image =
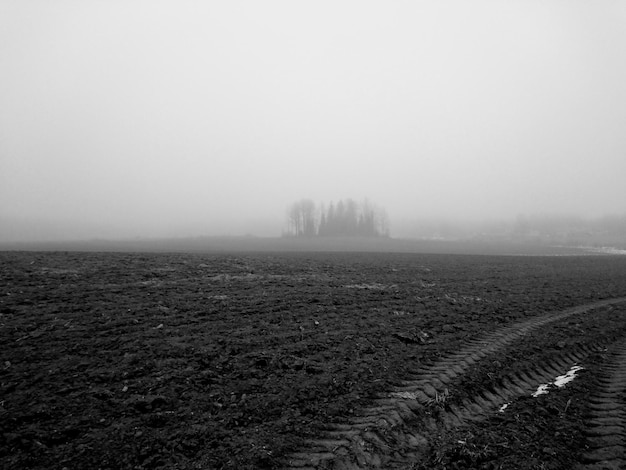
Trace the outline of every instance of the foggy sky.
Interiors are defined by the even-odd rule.
[[[392,235],[394,220],[427,217],[514,217],[518,214],[563,213],[590,216],[626,212],[626,1],[265,1],[69,1],[5,0],[0,3],[0,216],[70,226],[78,236],[137,236],[239,234],[280,235],[288,204],[303,197],[322,203],[344,198],[369,199],[389,212]]]

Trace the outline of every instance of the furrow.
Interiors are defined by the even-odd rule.
[[[285,456],[284,469],[323,468],[349,469],[396,468],[405,466],[407,461],[416,462],[425,456],[429,450],[426,436],[437,429],[438,423],[423,410],[428,406],[445,406],[448,384],[454,379],[466,373],[475,363],[508,347],[515,341],[542,326],[571,316],[608,305],[626,301],[625,297],[598,302],[547,314],[507,326],[476,339],[468,341],[465,347],[431,365],[416,371],[414,380],[408,380],[391,390],[370,407],[364,409],[347,424],[328,424],[326,435],[320,439],[307,442],[307,449]],[[532,391],[537,379],[530,377],[518,377],[513,375],[496,390],[488,391],[472,400],[467,401],[458,409],[453,409],[444,415],[449,426],[457,426],[470,417],[479,416],[501,404],[503,399]],[[548,370],[544,370],[539,376],[551,375]],[[585,355],[582,351],[576,351],[577,358]],[[576,358],[567,356],[566,362]],[[418,422],[420,433],[416,430]]]
[[[451,380],[447,371],[451,368],[451,364],[456,365],[460,371],[456,371],[457,375],[461,375],[469,370],[470,364],[460,362],[469,360],[474,363],[507,347],[514,341],[540,327],[576,314],[582,313],[609,305],[624,302],[626,298],[610,299],[568,309],[558,313],[552,313],[504,327],[475,340],[470,340],[465,348],[442,359],[437,363],[418,374],[422,378],[412,381],[406,381],[404,386],[394,391],[401,392],[415,392],[426,387],[434,388],[436,393],[441,393],[445,392],[445,387]],[[577,363],[585,352],[581,350],[577,356],[569,355],[563,358],[565,362]],[[424,392],[430,399],[436,398],[432,392],[430,393]],[[398,395],[398,398],[413,398],[409,396]],[[415,399],[419,399],[416,393]]]
[[[589,417],[586,422],[587,450],[583,456],[583,462],[578,468],[582,470],[590,470],[600,468],[624,468],[626,464],[626,409],[623,396],[626,389],[626,340],[615,345],[610,361],[602,368],[598,382],[599,388],[594,395],[589,398]]]
[[[454,419],[444,416],[441,421],[448,427],[458,426],[455,420],[462,422],[469,420],[476,420],[496,411],[503,405],[521,396],[532,394],[541,384],[553,382],[556,377],[565,374],[571,366],[568,361],[562,361],[564,356],[572,356],[571,352],[551,359],[548,363],[538,365],[534,370],[522,371],[510,374],[501,379],[500,386],[492,390],[483,390],[473,397],[464,401],[462,408],[455,409],[446,406],[446,414],[454,413]],[[581,349],[573,353],[582,360],[590,354],[591,349]],[[607,406],[603,400],[598,406]]]

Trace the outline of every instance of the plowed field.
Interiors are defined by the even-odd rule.
[[[598,256],[531,257],[394,254],[185,254],[1,252],[0,257],[0,469],[362,469],[366,468],[403,469],[571,469],[622,468],[626,462],[626,257]],[[556,378],[570,372],[574,379],[562,386]],[[547,393],[532,397],[542,383]]]

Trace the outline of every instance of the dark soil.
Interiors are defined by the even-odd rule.
[[[101,468],[236,469],[281,468],[287,455],[305,447],[307,439],[321,436],[329,423],[343,423],[408,377],[480,335],[528,317],[626,295],[626,257],[516,257],[395,254],[259,254],[255,255],[68,253],[0,252],[0,467],[8,469],[72,469]],[[570,468],[582,458],[588,394],[597,385],[593,370],[608,360],[600,346],[611,344],[625,335],[626,311],[623,307],[607,307],[554,324],[520,341],[496,359],[484,360],[450,385],[450,403],[456,403],[497,382],[502,374],[527,368],[571,347],[587,344],[600,345],[578,378],[566,387],[540,397],[515,400],[507,410],[454,429],[442,428],[431,436],[430,453],[413,468]]]
[[[583,370],[577,372],[575,380],[563,387],[550,386],[547,393],[534,398],[529,394],[511,402],[503,412],[491,413],[482,419],[451,430],[441,430],[431,441],[432,451],[428,459],[415,467],[421,470],[431,469],[435,470],[475,468],[488,469],[571,469],[584,460],[584,453],[589,450],[585,433],[589,399],[597,389],[597,374],[608,360],[609,350],[615,341],[626,337],[626,306],[602,308],[582,318],[574,318],[553,328],[545,328],[530,338],[526,338],[507,354],[476,367],[450,388],[455,391],[440,407],[442,412],[464,398],[498,386],[502,375],[535,370],[538,365],[549,363],[552,357],[557,356],[571,344],[578,345],[586,344],[605,345],[609,347],[598,347],[585,361]]]

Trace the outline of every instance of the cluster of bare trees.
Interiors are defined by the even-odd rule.
[[[351,199],[340,200],[336,204],[332,202],[326,208],[323,204],[318,208],[315,203],[308,199],[303,199],[292,204],[287,211],[287,217],[288,227],[286,235],[299,237],[330,236],[358,236],[367,237],[388,236],[388,219],[385,211],[366,201],[358,203]]]

